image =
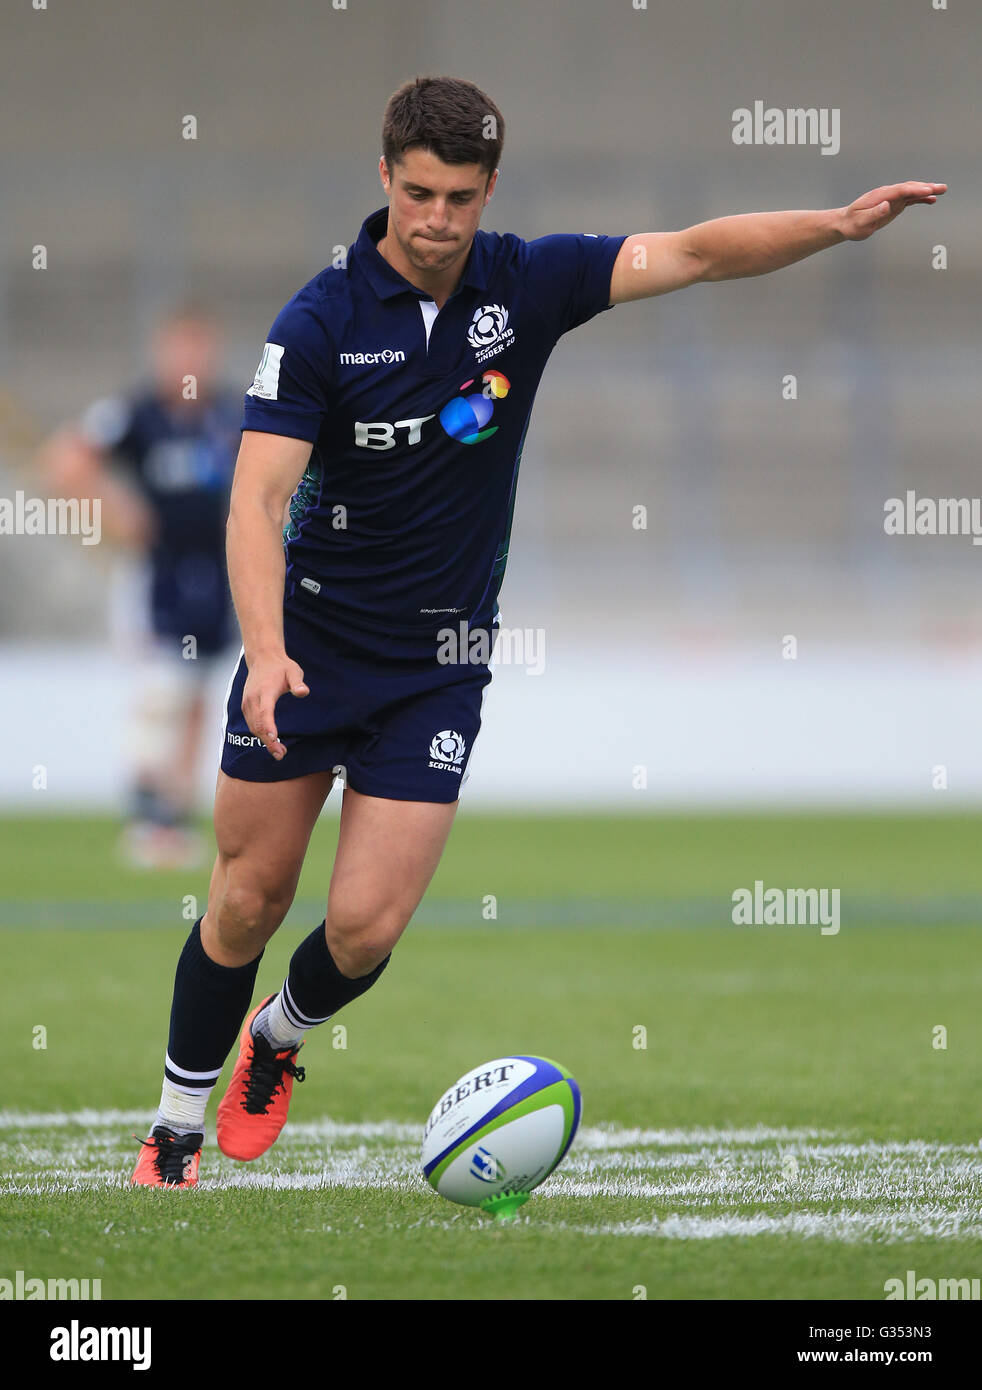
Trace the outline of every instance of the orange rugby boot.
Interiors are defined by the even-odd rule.
[[[252,1037],[251,1026],[257,1015],[274,996],[269,996],[250,1013],[244,1023],[239,1053],[229,1085],[217,1110],[216,1131],[218,1144],[225,1156],[244,1161],[251,1161],[266,1152],[276,1141],[287,1119],[294,1080],[303,1082],[306,1070],[293,1064],[302,1043],[276,1052],[263,1036]]]
[[[149,1138],[141,1141],[141,1153],[131,1179],[131,1185],[158,1187],[189,1188],[197,1186],[199,1165],[203,1142],[203,1133],[177,1135],[165,1126],[159,1125],[154,1127]]]

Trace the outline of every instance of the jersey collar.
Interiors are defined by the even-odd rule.
[[[356,262],[380,299],[387,299],[409,291],[421,299],[430,299],[428,295],[403,277],[378,253],[377,243],[386,232],[388,210],[387,206],[370,215],[363,223],[354,247]],[[486,260],[480,228],[475,234],[460,284],[482,290],[487,288]]]

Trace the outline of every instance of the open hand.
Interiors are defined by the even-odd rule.
[[[891,222],[906,208],[915,204],[932,204],[947,191],[947,184],[909,181],[875,189],[859,198],[849,206],[840,210],[841,218],[840,230],[846,239],[856,241],[864,240]]]

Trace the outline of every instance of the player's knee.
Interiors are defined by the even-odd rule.
[[[346,919],[330,912],[326,920],[326,934],[328,947],[339,971],[350,978],[359,978],[371,972],[390,954],[406,923],[398,913],[384,913],[371,920],[349,915]]]
[[[280,888],[273,888],[232,875],[226,882],[216,903],[213,920],[221,943],[231,949],[249,944],[260,950],[283,921],[293,896]]]
[[[371,973],[386,957],[390,952],[391,948],[388,944],[376,939],[337,940],[330,948],[332,956],[341,973],[351,979],[357,979]]]

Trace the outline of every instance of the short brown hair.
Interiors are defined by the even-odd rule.
[[[438,77],[417,77],[405,83],[390,97],[384,113],[382,136],[383,155],[390,174],[405,152],[414,147],[425,148],[446,164],[481,164],[489,178],[498,166],[504,141],[504,120],[497,106],[475,85],[465,80],[442,76]]]

